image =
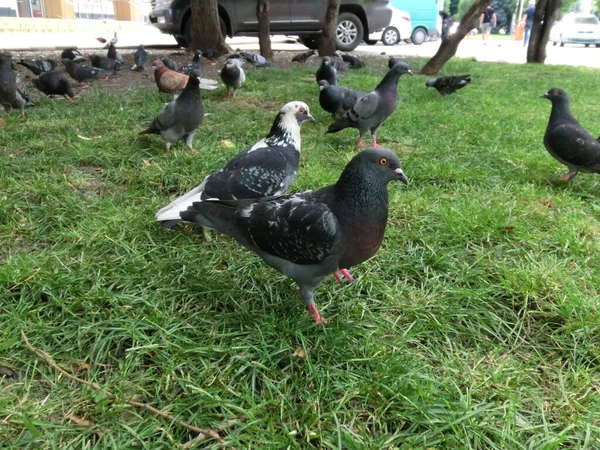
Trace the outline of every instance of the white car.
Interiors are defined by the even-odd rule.
[[[562,47],[566,43],[584,44],[586,47],[593,44],[600,48],[600,22],[597,17],[591,14],[568,13],[557,23],[553,27],[550,34],[550,39],[555,46],[558,42]]]
[[[368,38],[365,42],[370,45],[374,45],[381,40],[384,45],[395,45],[402,40],[410,40],[412,32],[412,25],[409,13],[393,7],[390,8],[393,10],[390,25],[381,32],[376,32],[369,34]]]

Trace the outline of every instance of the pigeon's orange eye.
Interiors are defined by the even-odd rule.
[[[299,113],[304,113],[305,112],[304,108],[300,108],[299,111]]]
[[[383,166],[387,166],[388,165],[388,161],[387,158],[384,157],[379,160],[379,164]]]
[[[559,95],[559,94],[558,90],[554,90],[553,94],[555,95]]]

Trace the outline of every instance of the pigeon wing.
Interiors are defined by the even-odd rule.
[[[544,141],[550,152],[558,158],[568,164],[588,168],[595,171],[600,171],[600,142],[578,124],[565,124],[564,123],[555,127],[546,134]]]

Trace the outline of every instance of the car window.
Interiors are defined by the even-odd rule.
[[[598,24],[600,23],[596,17],[592,16],[588,17],[583,17],[575,18],[575,23],[578,24]]]

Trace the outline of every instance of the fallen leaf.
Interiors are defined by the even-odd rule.
[[[77,137],[83,140],[92,140],[92,138],[86,137],[78,134]]]
[[[306,355],[305,351],[300,347],[299,347],[294,351],[295,352],[291,355],[297,357],[304,358]]]
[[[0,118],[0,126],[4,126],[6,123],[4,119]]]
[[[5,376],[9,378],[17,378],[18,374],[12,369],[6,366],[4,366],[0,365],[0,377]]]
[[[71,365],[73,372],[89,371],[90,367],[91,366],[87,363],[80,363],[82,364],[76,363],[74,363]]]
[[[69,417],[70,420],[76,424],[80,426],[86,427],[90,427],[95,425],[92,421],[85,419],[79,417],[73,414],[72,413]]]
[[[505,231],[513,231],[515,228],[515,226],[509,225],[510,226],[505,226]]]
[[[147,166],[149,166],[153,165],[148,161],[150,160],[145,160],[144,158],[143,163]]]
[[[235,146],[235,144],[228,140],[224,139],[223,139],[219,141],[219,143],[220,145],[225,147],[228,148],[234,148]]]

